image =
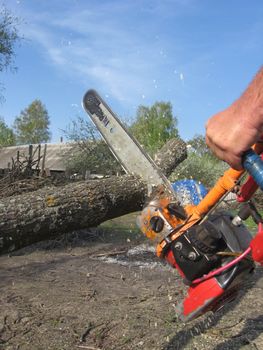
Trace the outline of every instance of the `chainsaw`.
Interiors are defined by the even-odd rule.
[[[140,176],[148,185],[148,198],[137,220],[138,225],[143,234],[156,244],[156,256],[165,260],[178,271],[188,289],[185,299],[176,307],[179,319],[185,322],[190,321],[209,311],[217,311],[227,303],[235,299],[247,279],[252,273],[256,263],[263,264],[263,221],[252,199],[253,195],[259,186],[263,190],[263,144],[259,143],[245,153],[243,157],[244,170],[238,171],[231,168],[227,170],[215,185],[197,205],[188,204],[184,205],[180,202],[172,185],[152,159],[142,148],[96,91],[90,89],[83,97],[83,107],[103,137],[112,152],[127,173]],[[235,215],[219,208],[219,204],[227,194],[238,188],[237,198],[240,208],[239,212]],[[243,222],[251,215],[258,226],[258,231],[254,239]],[[244,182],[245,169],[250,174]]]

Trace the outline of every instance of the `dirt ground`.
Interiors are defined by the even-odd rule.
[[[197,349],[215,350],[238,349],[263,349],[263,274],[261,268],[256,269],[252,282],[246,283],[240,298],[215,315],[209,314],[195,321],[185,324],[177,320],[174,306],[181,300],[186,289],[176,272],[155,258],[153,249],[143,237],[128,226],[119,228],[113,222],[110,227],[105,226],[95,229],[67,234],[56,240],[39,243],[14,253],[0,257],[0,348],[7,350],[51,349],[56,350],[86,349],[91,350],[143,349],[148,350]]]

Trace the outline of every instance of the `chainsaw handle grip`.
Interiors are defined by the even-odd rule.
[[[259,155],[255,153],[252,149],[250,149],[243,154],[242,159],[242,164],[243,166],[253,178],[262,191],[263,189],[263,161]]]

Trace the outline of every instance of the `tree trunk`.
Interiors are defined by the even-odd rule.
[[[187,158],[187,148],[185,142],[178,138],[174,138],[169,140],[156,154],[154,158],[155,162],[162,171],[168,178],[171,174],[180,163]]]
[[[13,250],[40,240],[47,239],[68,231],[89,227],[94,227],[106,220],[139,210],[144,201],[147,190],[146,184],[131,176],[123,176],[119,177],[113,177],[101,180],[93,180],[85,182],[72,183],[62,187],[50,187],[12,197],[2,199],[0,202],[0,252]]]
[[[96,226],[105,221],[132,212],[140,210],[144,202],[147,195],[147,184],[136,177],[129,175],[118,177],[113,177],[101,180],[94,180],[68,184],[60,187],[46,187],[33,192],[18,195],[6,198],[1,198],[0,203],[0,253],[11,251],[38,241],[51,238],[62,233],[83,228],[92,227]],[[173,166],[169,166],[168,156],[165,159],[166,169],[165,173],[168,174],[174,166],[179,164],[186,156],[186,152],[177,152],[178,158],[170,157]],[[175,142],[174,146],[178,149],[179,144]],[[180,143],[183,150],[184,144]],[[161,164],[161,160],[157,163]]]

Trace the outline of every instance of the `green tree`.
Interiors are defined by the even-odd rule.
[[[180,179],[192,178],[203,183],[207,188],[211,188],[228,167],[228,165],[216,158],[206,144],[204,136],[200,135],[195,135],[192,139],[187,142],[190,147],[188,147],[188,155],[187,159],[182,162],[171,176],[172,182]]]
[[[48,112],[43,103],[39,100],[34,100],[28,107],[21,112],[20,116],[16,117],[14,124],[17,142],[19,144],[34,144],[46,142],[50,141],[51,135],[49,130],[49,126],[50,122]]]
[[[19,37],[17,26],[18,26],[18,18],[14,17],[3,5],[0,9],[0,72],[9,69],[14,69],[15,46],[21,39],[20,35]],[[0,100],[4,100],[2,93],[0,93]],[[0,84],[0,90],[2,91],[4,88],[2,84]]]
[[[20,41],[20,37],[18,33],[17,25],[19,20],[10,13],[4,6],[0,10],[0,72],[7,68],[12,66],[15,53],[15,44]]]
[[[173,174],[171,176],[171,181],[175,181],[181,179],[193,179],[202,182],[207,188],[211,188],[228,167],[226,163],[212,158],[206,155],[201,156],[189,150],[187,159],[180,163]]]
[[[148,152],[152,155],[166,143],[170,139],[178,136],[177,122],[177,118],[173,116],[172,107],[171,103],[167,102],[157,102],[150,107],[143,106],[139,106],[136,117],[136,121],[131,125],[130,130],[135,137],[144,147]]]
[[[15,145],[16,141],[15,139],[15,135],[12,129],[7,126],[3,119],[0,119],[0,146],[10,146]]]
[[[96,127],[85,118],[77,117],[77,119],[73,121],[64,132],[67,139],[75,144],[74,150],[66,159],[66,163],[69,173],[73,173],[75,172],[84,174],[86,170],[90,170],[93,173],[108,175],[119,173],[123,171],[121,166],[110,151],[108,146],[102,139]]]
[[[213,157],[211,158],[216,158],[206,143],[205,138],[203,135],[197,134],[191,139],[186,143],[192,147],[192,151],[195,151],[198,155],[202,156],[205,155]]]

